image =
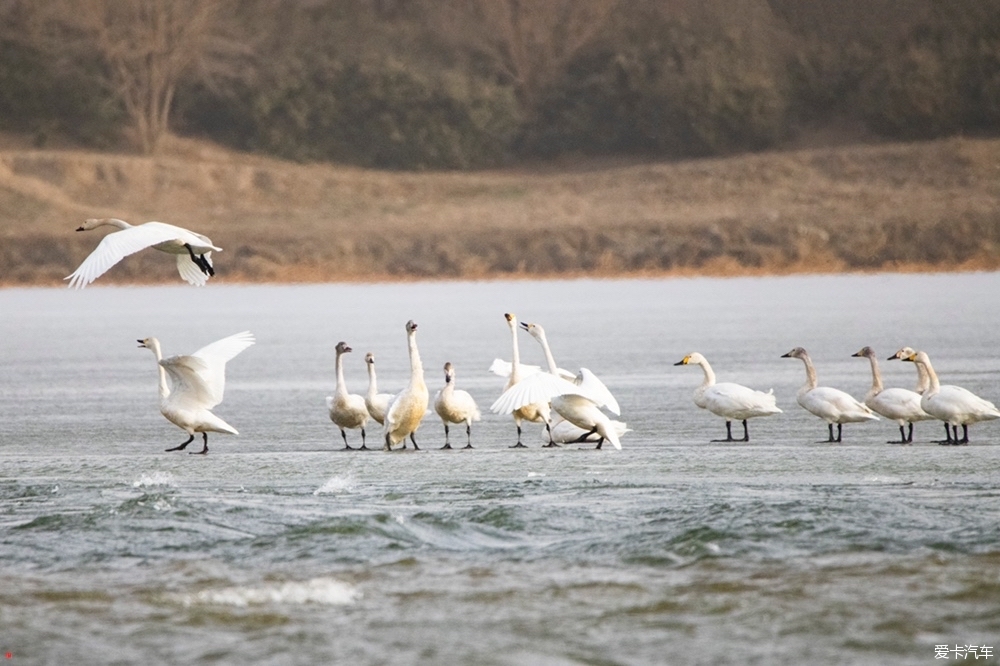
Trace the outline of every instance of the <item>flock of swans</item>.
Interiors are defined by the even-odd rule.
[[[629,431],[626,424],[611,417],[621,415],[619,404],[603,382],[586,367],[574,373],[558,367],[542,326],[518,321],[512,313],[504,316],[512,336],[512,361],[495,360],[489,370],[507,380],[503,392],[490,407],[492,413],[512,416],[518,437],[512,448],[522,448],[522,422],[544,424],[549,448],[568,443],[596,442],[597,450],[607,441],[620,451],[622,436]],[[961,387],[941,384],[926,352],[904,347],[888,358],[915,363],[918,376],[916,389],[884,388],[875,352],[866,346],[852,356],[869,359],[873,384],[862,402],[836,388],[819,386],[814,365],[806,350],[798,346],[781,357],[800,359],[805,365],[806,381],[796,394],[799,405],[828,424],[829,442],[842,442],[842,424],[889,418],[900,427],[900,440],[889,443],[912,444],[914,422],[936,419],[944,423],[946,437],[938,444],[967,445],[969,424],[1000,418],[998,407]],[[370,419],[382,427],[382,450],[405,448],[407,438],[417,450],[416,433],[431,405],[445,428],[445,449],[450,449],[450,425],[465,424],[466,448],[472,448],[471,424],[481,419],[481,411],[470,394],[456,387],[456,370],[450,362],[444,365],[444,386],[431,401],[416,340],[417,325],[411,320],[405,325],[410,365],[410,382],[397,394],[379,393],[373,353],[365,354],[370,386],[365,396],[349,393],[344,377],[343,356],[353,349],[342,341],[336,347],[336,382],[334,395],[327,397],[328,416],[340,430],[346,450],[367,450],[366,429]],[[158,362],[160,410],[165,418],[189,434],[189,439],[167,451],[184,450],[200,432],[204,442],[200,454],[208,453],[208,432],[238,434],[237,430],[210,411],[223,401],[226,363],[256,342],[250,332],[241,332],[210,344],[189,355],[163,358],[159,341],[152,337],[137,341],[153,352]],[[83,288],[127,256],[149,247],[175,255],[180,277],[193,286],[204,286],[215,273],[210,254],[221,251],[206,236],[156,221],[134,226],[119,219],[87,219],[77,232],[108,226],[115,228],[67,279],[71,288]],[[730,382],[719,383],[706,357],[693,352],[673,365],[700,365],[705,380],[694,392],[694,404],[726,420],[726,439],[717,441],[749,441],[748,419],[782,413],[772,391],[763,392]],[[517,331],[524,330],[541,345],[547,367],[521,364]],[[348,445],[347,430],[360,430],[361,446],[356,449]],[[733,438],[732,420],[742,421],[743,438]]]

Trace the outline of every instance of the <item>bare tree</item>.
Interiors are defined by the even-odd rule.
[[[59,6],[60,20],[67,22],[93,44],[107,63],[112,91],[121,101],[130,120],[137,145],[145,154],[154,153],[162,136],[168,131],[171,107],[178,84],[186,73],[195,65],[208,43],[221,4],[212,0],[72,0]]]
[[[443,2],[431,1],[437,21],[443,26],[442,33],[459,40],[466,48],[486,55],[512,84],[522,110],[529,114],[533,113],[544,90],[554,84],[574,57],[593,40],[604,26],[619,0],[454,0]]]

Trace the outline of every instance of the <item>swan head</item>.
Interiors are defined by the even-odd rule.
[[[926,353],[922,351],[914,352],[904,356],[901,360],[910,362],[921,363],[925,365],[929,365],[929,357]]]
[[[906,360],[906,357],[914,355],[916,352],[913,348],[907,347],[903,347],[894,354],[886,360],[898,360],[896,359]]]
[[[783,358],[793,358],[804,359],[809,357],[805,349],[801,347],[796,347],[781,356]]]
[[[336,350],[337,354],[349,353],[349,352],[353,351],[351,347],[346,344],[345,342],[341,341],[336,346]]]
[[[446,384],[451,382],[455,378],[455,373],[454,368],[451,362],[447,362],[444,364],[444,368],[445,380]]]
[[[540,339],[544,338],[545,332],[541,325],[534,324],[525,322],[520,322],[521,328],[529,333],[533,338]]]
[[[862,357],[871,359],[875,357],[875,353],[873,349],[869,346],[865,346],[860,350],[852,355],[852,357]]]
[[[374,365],[375,361],[375,357],[371,352],[367,352],[365,356],[365,362],[370,365]]]
[[[154,350],[159,347],[158,340],[154,337],[150,337],[146,338],[137,340],[139,348],[145,348]]]
[[[516,316],[511,313],[504,313],[504,317],[508,324],[512,327],[516,326],[518,322]]]
[[[417,324],[413,320],[409,320],[406,324],[405,328],[407,333],[411,335],[417,330]]]
[[[680,361],[673,364],[676,366],[694,364],[700,364],[706,360],[700,353],[694,352],[687,355]]]

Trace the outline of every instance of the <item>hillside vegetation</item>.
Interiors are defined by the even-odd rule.
[[[703,274],[725,275],[849,270],[1000,269],[1000,140],[959,138],[919,143],[826,148],[674,162],[580,162],[477,172],[402,173],[318,164],[306,165],[229,151],[207,143],[172,138],[157,155],[149,157],[78,151],[0,149],[0,282],[5,285],[58,285],[96,245],[105,232],[73,233],[83,218],[113,216],[135,223],[155,219],[197,229],[225,249],[217,258],[218,281],[314,281],[541,276]],[[130,257],[101,278],[100,283],[178,281],[171,259],[149,250]]]

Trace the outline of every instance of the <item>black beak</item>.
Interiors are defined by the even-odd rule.
[[[81,226],[76,229],[77,232],[84,231],[85,231],[85,228],[82,226]]]
[[[673,364],[675,366],[679,366],[684,365],[684,360],[677,362]]]
[[[789,353],[784,353],[786,354],[781,355],[781,358],[789,358],[791,357]]]
[[[522,328],[527,331],[529,328],[529,324],[525,322],[520,322],[519,324],[521,328]]]
[[[862,355],[859,353],[855,353],[850,356],[854,357],[859,357]]]
[[[897,358],[898,357],[894,355],[887,358],[889,359],[886,359],[890,361],[892,360],[896,360]]]

